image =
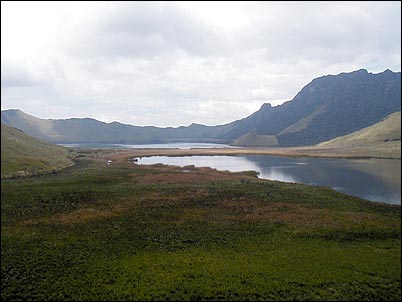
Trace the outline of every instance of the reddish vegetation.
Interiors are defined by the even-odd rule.
[[[221,180],[229,177],[232,175],[226,175],[223,173],[203,173],[202,171],[192,172],[182,172],[178,171],[176,172],[167,172],[169,173],[164,172],[155,174],[150,174],[144,175],[138,178],[138,181],[145,184],[162,183],[167,183],[165,184],[174,183],[201,183],[211,181]]]
[[[395,227],[395,221],[388,221],[383,217],[373,214],[358,212],[343,212],[327,209],[308,208],[297,204],[283,203],[272,203],[272,204],[256,208],[250,214],[246,215],[246,220],[270,220],[268,221],[283,223],[295,229],[316,229],[320,228],[335,229],[352,229],[363,225],[376,228],[380,225],[384,226],[384,228],[391,228]]]
[[[113,153],[101,153],[97,155],[98,159],[112,158],[111,166],[118,166],[134,170],[129,175],[134,182],[146,185],[159,184],[195,184],[186,191],[180,191],[180,193],[164,193],[156,191],[145,194],[139,199],[129,199],[123,198],[119,201],[119,205],[110,206],[106,209],[83,208],[69,213],[59,214],[46,218],[28,220],[24,224],[51,223],[69,224],[86,222],[96,219],[101,219],[123,215],[140,201],[143,208],[154,207],[161,204],[170,205],[183,205],[175,222],[180,223],[188,221],[201,221],[205,220],[225,222],[238,221],[268,221],[286,225],[295,230],[311,230],[323,228],[328,229],[351,229],[362,226],[377,228],[394,228],[400,221],[388,220],[383,216],[360,212],[345,212],[332,209],[312,208],[297,203],[283,202],[266,197],[264,200],[252,199],[246,196],[242,196],[232,199],[211,198],[207,189],[201,187],[203,183],[228,180],[254,181],[255,177],[249,172],[234,173],[226,171],[219,171],[209,168],[197,168],[193,166],[181,167],[158,164],[143,166],[127,161],[127,153],[122,151]],[[187,205],[189,201],[194,199],[207,201],[214,204],[213,209],[194,204]]]
[[[41,223],[50,224],[67,224],[82,223],[87,222],[91,220],[102,218],[106,218],[118,216],[118,211],[94,209],[95,208],[83,208],[69,213],[57,214],[53,216],[45,218],[39,219],[31,219],[27,220],[24,224],[28,224],[28,225]]]

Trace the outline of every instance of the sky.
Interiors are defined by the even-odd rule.
[[[18,109],[40,118],[55,118],[88,117],[107,122],[115,121],[140,126],[150,125],[162,127],[186,126],[195,123],[210,125],[224,124],[247,116],[258,110],[264,102],[275,106],[292,99],[301,89],[315,78],[325,75],[352,71],[363,68],[375,74],[387,69],[401,71],[401,1],[360,2],[238,2],[219,1],[203,2],[93,2],[33,2],[1,1],[1,109]]]

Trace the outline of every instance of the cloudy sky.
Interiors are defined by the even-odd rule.
[[[137,125],[173,126],[188,125],[194,122],[210,125],[223,124],[246,116],[257,110],[266,102],[276,105],[293,98],[300,89],[316,77],[364,68],[376,74],[387,69],[401,71],[401,1],[363,2],[137,2],[30,2],[1,1],[1,110],[17,108],[40,118],[92,117],[105,122],[117,121]]]

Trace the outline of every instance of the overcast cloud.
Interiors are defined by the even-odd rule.
[[[30,114],[43,118],[91,117],[107,122],[116,121],[137,125],[173,126],[188,125],[194,122],[210,125],[222,124],[245,117],[257,110],[265,101],[276,105],[293,98],[301,88],[316,77],[364,68],[376,74],[387,69],[401,71],[401,1],[365,2],[142,2],[16,2],[1,1],[1,101],[2,109],[18,108]]]

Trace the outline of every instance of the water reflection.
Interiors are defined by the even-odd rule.
[[[139,162],[141,164],[148,164],[159,163],[182,166],[189,165],[194,165],[197,167],[211,167],[220,170],[227,170],[235,172],[249,170],[254,170],[258,172],[260,178],[290,182],[294,182],[322,186],[327,186],[339,191],[373,201],[377,201],[395,204],[401,204],[401,160],[395,160],[376,159],[362,160],[333,159],[315,158],[293,158],[273,156],[265,156],[196,156],[174,157],[159,156],[146,158],[142,158]]]
[[[249,156],[245,158],[260,167],[261,171],[260,177],[268,179],[277,179],[272,172],[279,170],[283,173],[290,176],[297,182],[322,186],[329,186],[335,190],[373,201],[378,201],[396,204],[401,204],[401,160],[371,159],[359,160],[337,159],[311,158],[292,158],[269,156]]]
[[[236,172],[251,170],[257,171],[259,172],[260,168],[258,163],[254,163],[244,157],[230,156],[177,156],[173,157],[163,156],[154,156],[152,157],[145,157],[140,159],[138,163],[141,164],[151,164],[160,163],[179,166],[193,165],[197,167],[209,167],[224,171],[226,170]]]

